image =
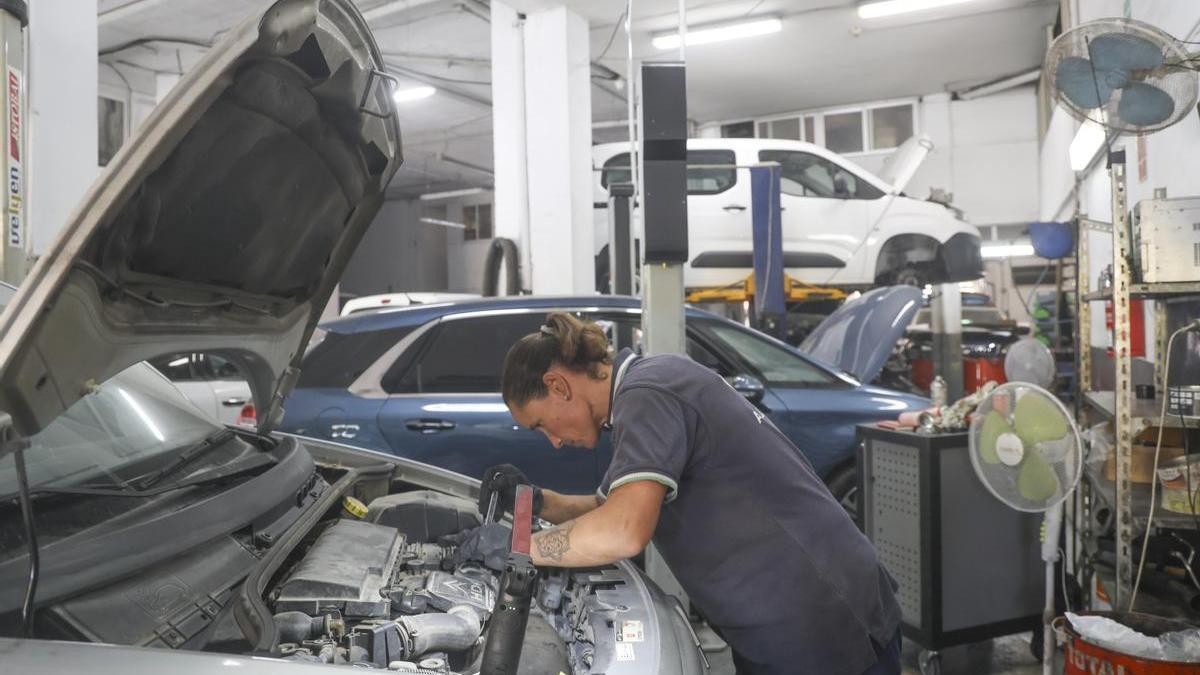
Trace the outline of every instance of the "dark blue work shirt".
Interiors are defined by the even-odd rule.
[[[613,459],[599,489],[602,497],[623,484],[650,479],[669,488],[653,541],[686,592],[744,661],[755,664],[755,672],[859,675],[877,661],[872,643],[888,645],[899,627],[902,613],[894,597],[895,583],[877,560],[874,549],[825,486],[801,451],[759,410],[712,371],[683,356],[669,355],[636,358],[626,349],[614,363],[614,390],[611,411]]]

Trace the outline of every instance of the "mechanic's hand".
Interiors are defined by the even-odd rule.
[[[504,512],[514,512],[516,490],[518,485],[529,485],[533,490],[533,515],[538,516],[543,505],[543,493],[541,489],[533,485],[520,469],[510,464],[503,464],[490,467],[484,472],[480,491],[478,506],[480,514],[486,516],[491,496],[494,492],[498,494],[497,508],[494,518],[498,520]]]
[[[512,531],[506,524],[490,523],[452,535],[447,535],[439,540],[444,545],[457,545],[454,553],[443,560],[443,566],[453,569],[464,563],[471,562],[478,562],[491,569],[498,572],[504,571],[510,551]]]

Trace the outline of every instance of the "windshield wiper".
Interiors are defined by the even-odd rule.
[[[28,491],[31,497],[54,495],[105,496],[116,497],[139,498],[152,497],[188,487],[210,484],[253,473],[266,466],[272,465],[276,462],[270,455],[258,454],[214,469],[197,474],[185,480],[151,489],[106,488],[88,487],[55,487],[51,486],[33,487]],[[18,491],[0,496],[0,504],[19,498]]]
[[[209,435],[195,444],[178,452],[177,457],[165,466],[133,483],[136,490],[143,491],[147,490],[172,473],[186,465],[195,459],[220,446],[235,436],[234,432],[226,427]]]

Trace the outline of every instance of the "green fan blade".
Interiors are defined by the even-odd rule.
[[[1043,502],[1052,497],[1057,491],[1059,484],[1057,477],[1048,463],[1036,452],[1027,452],[1021,465],[1017,484],[1019,493],[1025,498],[1032,501]]]
[[[994,465],[1000,463],[996,448],[997,440],[1002,434],[1011,432],[1012,429],[1003,415],[993,409],[985,417],[981,430],[979,439],[979,456],[985,463]]]
[[[1037,442],[1061,439],[1068,434],[1068,423],[1061,411],[1055,403],[1036,393],[1029,393],[1018,398],[1013,416],[1015,430],[1027,449],[1032,449]]]

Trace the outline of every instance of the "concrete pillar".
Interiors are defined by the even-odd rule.
[[[513,202],[525,195],[528,225],[522,234],[521,249],[527,252],[524,282],[536,294],[573,294],[594,292],[594,234],[591,158],[591,92],[588,24],[584,18],[562,6],[546,8],[527,14],[523,23],[512,9],[492,2],[495,164],[497,203],[497,233],[520,230],[511,223],[521,217],[521,204]]]
[[[529,215],[526,134],[524,35],[524,21],[513,8],[501,2],[491,2],[491,28],[494,176],[493,230],[495,237],[507,238],[517,242],[522,265],[521,276],[523,289],[531,290],[529,238]]]
[[[29,232],[32,238],[33,252],[38,255],[45,253],[96,176],[98,169],[98,66],[97,0],[73,0],[69,2],[29,2],[28,114],[30,127],[27,142],[29,159],[27,188]]]

